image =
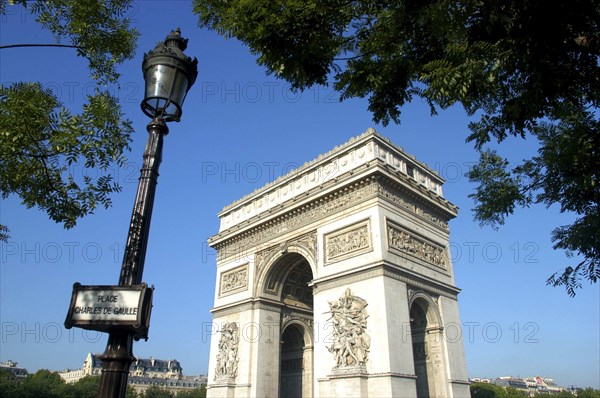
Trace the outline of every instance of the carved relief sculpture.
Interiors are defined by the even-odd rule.
[[[335,301],[329,303],[332,323],[333,325],[333,343],[331,347],[327,347],[329,351],[333,354],[336,362],[335,368],[365,365],[368,359],[368,354],[370,346],[370,337],[366,332],[368,315],[366,311],[367,302],[363,299],[357,296],[352,295],[349,287],[341,298]]]
[[[388,224],[388,244],[390,248],[395,249],[401,252],[410,254],[422,260],[446,270],[447,261],[444,248],[427,242],[422,239],[418,238],[407,232]]]
[[[330,262],[345,258],[346,256],[351,254],[356,255],[371,250],[371,242],[369,221],[365,221],[359,225],[354,227],[342,229],[340,232],[336,231],[325,236],[325,246],[326,262]]]
[[[225,322],[222,326],[221,331],[221,335],[218,346],[217,361],[215,372],[215,380],[226,378],[235,378],[237,374],[238,360],[239,329],[237,323],[233,322]]]
[[[243,290],[247,287],[248,283],[248,269],[247,264],[243,266],[226,272],[221,275],[220,294],[231,293]]]

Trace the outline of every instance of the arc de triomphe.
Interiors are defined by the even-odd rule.
[[[208,241],[217,251],[217,277],[213,318],[217,329],[211,339],[208,390],[208,397],[469,397],[469,390],[463,343],[461,339],[458,301],[449,249],[448,221],[457,216],[457,208],[444,198],[442,192],[443,178],[372,129],[226,207],[220,214],[220,231]]]

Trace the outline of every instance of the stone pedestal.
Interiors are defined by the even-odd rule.
[[[368,374],[364,365],[359,366],[334,368],[328,378],[331,397],[344,397],[353,398],[368,397]]]
[[[228,377],[218,379],[211,383],[207,387],[207,395],[217,398],[235,398],[235,379]]]

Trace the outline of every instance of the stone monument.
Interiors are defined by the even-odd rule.
[[[224,208],[220,215],[220,231],[208,241],[217,251],[217,276],[213,317],[215,325],[210,348],[208,397],[413,397],[461,398],[470,396],[460,324],[457,296],[449,250],[449,220],[457,216],[457,208],[442,196],[443,178],[371,128],[370,130]]]

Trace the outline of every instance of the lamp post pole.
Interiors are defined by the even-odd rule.
[[[158,118],[153,120],[147,127],[149,135],[143,157],[143,164],[136,194],[119,281],[119,286],[128,286],[139,285],[142,281],[143,270],[156,187],[162,155],[163,138],[168,132],[168,127],[162,119]],[[110,332],[106,350],[101,357],[103,365],[98,398],[109,398],[124,397],[126,393],[129,370],[131,363],[135,359],[132,352],[133,338],[131,333],[120,331]]]
[[[178,29],[168,36],[164,42],[160,42],[155,49],[144,55],[143,71],[146,83],[145,97],[142,103],[142,110],[153,119],[146,128],[149,134],[143,157],[143,163],[132,213],[119,281],[119,286],[136,286],[142,283],[144,264],[159,169],[162,158],[163,137],[169,133],[166,121],[179,121],[181,114],[181,108],[187,92],[197,77],[197,59],[192,60],[183,54],[188,40],[182,39]],[[110,331],[106,349],[101,358],[103,365],[98,398],[124,398],[127,390],[128,375],[131,364],[135,359],[132,351],[134,335],[129,331],[116,327]]]

